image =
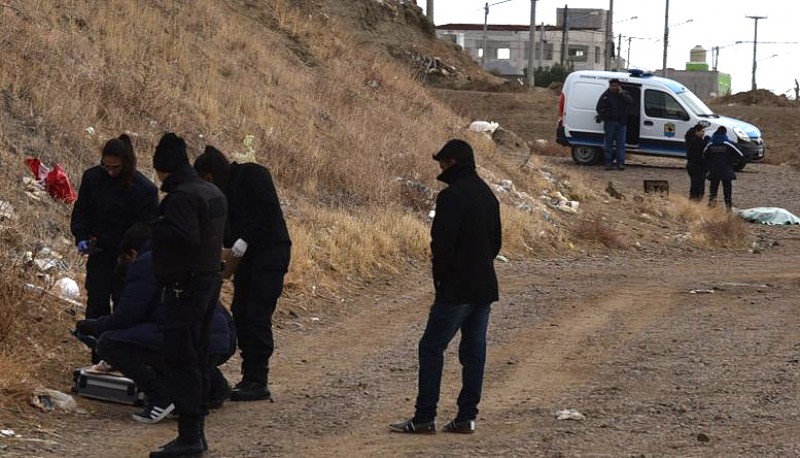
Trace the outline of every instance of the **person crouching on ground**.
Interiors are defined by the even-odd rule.
[[[110,365],[135,382],[140,391],[146,394],[147,403],[144,409],[132,416],[134,420],[144,423],[156,423],[164,419],[175,409],[164,383],[163,338],[163,307],[160,302],[158,285],[154,274],[150,246],[151,230],[142,223],[131,226],[123,238],[117,272],[124,284],[119,302],[111,314],[95,319],[85,319],[77,322],[76,329],[83,334],[99,338],[97,353]],[[235,332],[231,316],[219,303],[211,325],[211,334],[209,345],[212,363],[210,367],[210,388],[205,397],[210,408],[220,407],[230,392],[230,387],[217,366],[227,361],[235,352]]]
[[[431,246],[435,300],[430,310],[426,327],[419,343],[419,369],[418,390],[415,415],[407,421],[389,425],[390,432],[435,434],[437,412],[445,351],[455,334],[460,330],[459,360],[462,366],[462,387],[457,401],[458,411],[455,419],[445,425],[442,431],[454,433],[474,433],[481,395],[486,357],[486,339],[491,303],[498,300],[498,284],[493,262],[500,250],[502,237],[499,203],[490,188],[477,174],[473,151],[469,144],[461,140],[450,140],[434,157],[443,172],[436,178],[450,185],[438,194],[431,232]]]
[[[703,151],[703,156],[708,168],[708,177],[710,181],[709,188],[709,206],[715,206],[717,198],[720,182],[722,182],[724,202],[727,210],[729,211],[733,208],[732,195],[732,181],[736,179],[735,168],[736,163],[744,158],[743,153],[732,143],[728,140],[727,129],[723,126],[719,126],[712,136],[710,141]]]

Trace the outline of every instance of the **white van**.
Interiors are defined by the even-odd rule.
[[[632,96],[633,106],[628,122],[626,145],[626,153],[668,157],[685,158],[686,152],[684,137],[687,130],[703,119],[711,125],[706,129],[709,136],[719,126],[726,126],[730,140],[741,150],[745,157],[737,166],[737,170],[743,169],[747,162],[762,160],[765,148],[760,129],[743,121],[714,114],[698,97],[678,82],[638,70],[630,70],[629,72],[577,71],[570,73],[566,79],[561,93],[556,141],[562,145],[571,147],[573,160],[579,164],[592,164],[601,163],[603,159],[604,131],[602,122],[597,115],[596,104],[601,95],[608,87],[608,81],[614,77],[620,80],[622,88]]]

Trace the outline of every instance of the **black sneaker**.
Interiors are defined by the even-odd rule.
[[[230,398],[231,401],[245,401],[268,400],[272,400],[270,392],[266,385],[256,382],[243,380],[242,382],[238,383],[231,393]]]
[[[452,433],[469,434],[475,433],[476,429],[476,424],[475,420],[455,420],[455,419],[448,423],[442,428],[442,432]]]
[[[141,423],[154,424],[159,422],[168,416],[174,411],[175,407],[174,403],[170,403],[164,407],[164,405],[150,404],[141,411],[132,415],[133,419]]]
[[[388,425],[390,432],[417,434],[435,434],[436,430],[435,421],[425,422],[417,422],[411,419],[398,423]]]

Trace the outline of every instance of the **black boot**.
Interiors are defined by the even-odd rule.
[[[245,379],[237,385],[232,391],[230,397],[230,401],[239,401],[272,400],[270,391],[267,387],[266,383],[262,383],[251,381]]]
[[[203,435],[203,422],[202,418],[181,416],[178,420],[178,424],[179,434],[177,438],[163,446],[159,449],[150,453],[150,458],[190,457],[199,457],[204,455],[206,448]]]

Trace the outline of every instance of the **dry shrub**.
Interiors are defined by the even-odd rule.
[[[501,217],[503,232],[503,245],[501,253],[507,256],[520,258],[530,256],[538,256],[554,253],[559,241],[559,234],[554,226],[546,221],[542,213],[526,211],[514,207],[503,205],[501,209]]]
[[[735,249],[743,249],[749,247],[747,225],[741,218],[732,213],[719,209],[708,209],[706,215],[691,225],[693,239],[695,240],[698,245],[714,248]]]
[[[630,243],[621,232],[613,228],[601,215],[593,214],[586,214],[576,220],[573,226],[571,232],[575,239],[583,241],[599,243],[610,249],[618,249],[623,250],[629,248]]]
[[[534,153],[541,156],[569,157],[571,153],[569,148],[564,146],[559,145],[553,142],[533,142],[531,145]]]
[[[369,278],[379,273],[392,273],[397,271],[397,266],[405,260],[425,258],[429,252],[429,228],[424,220],[399,207],[373,208],[369,211],[354,213],[341,209],[332,209],[320,207],[308,207],[301,212],[302,216],[293,222],[290,229],[293,242],[292,265],[287,281],[298,287],[322,285],[330,286],[341,280],[357,275],[362,278]]]

